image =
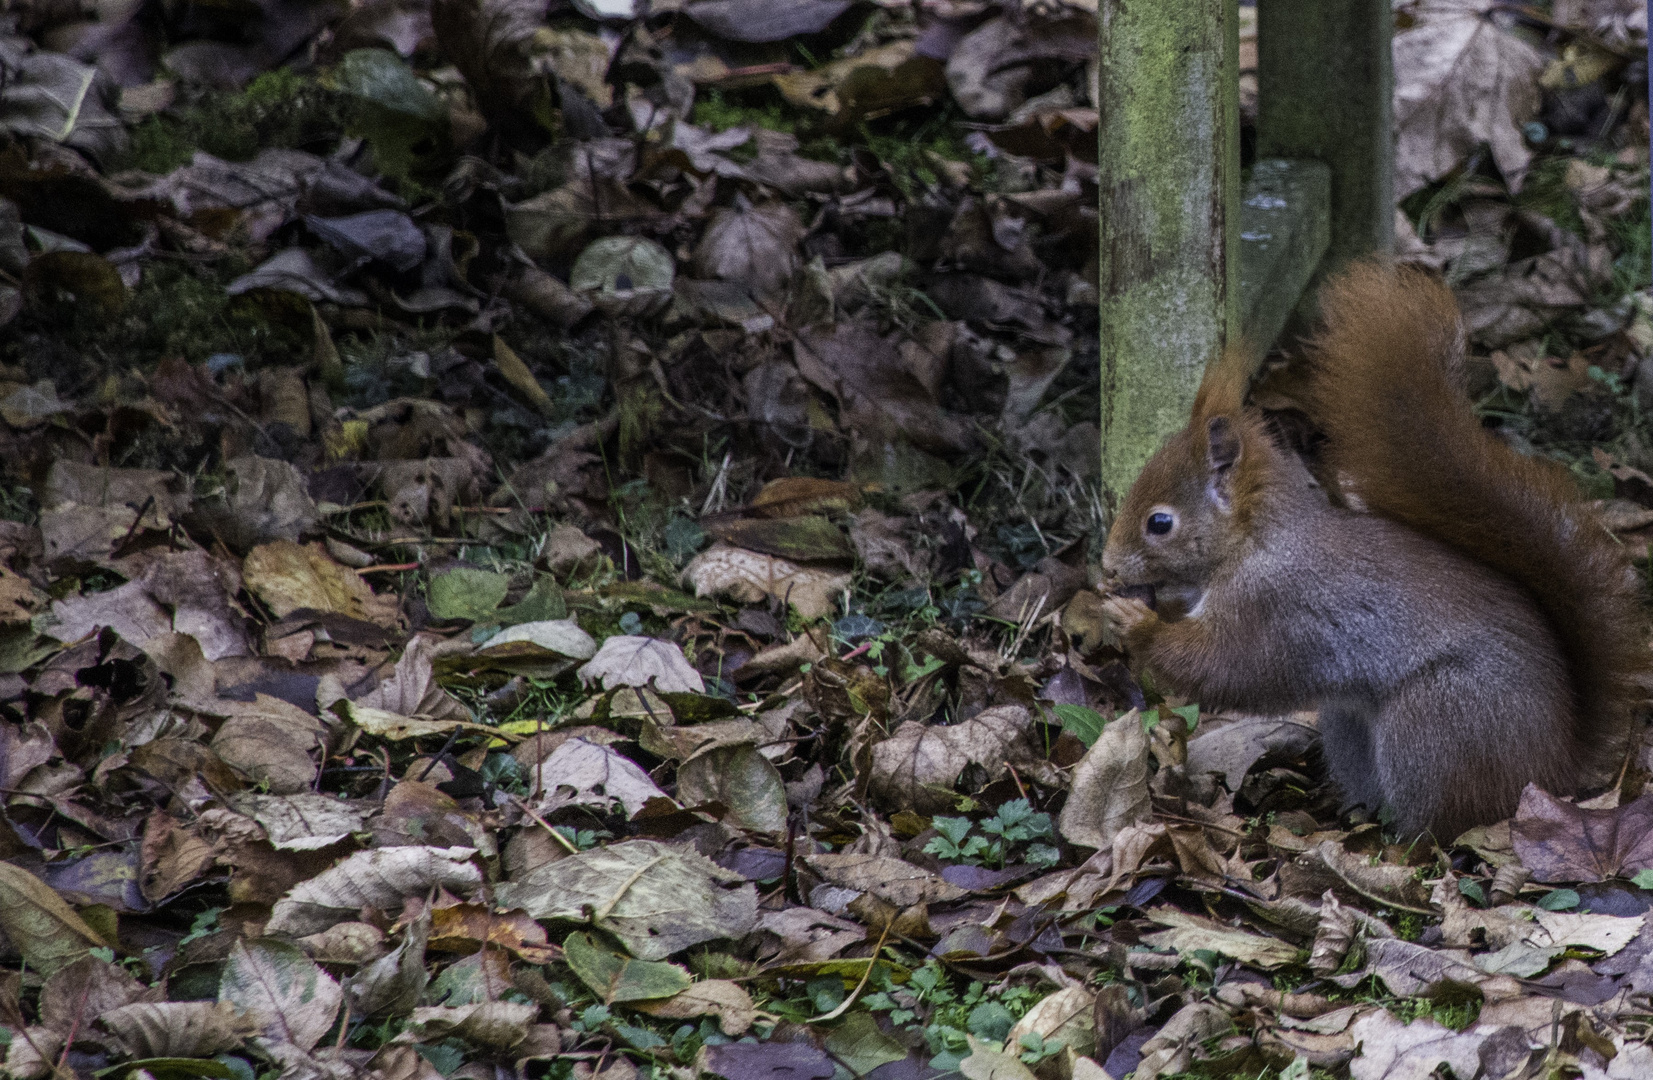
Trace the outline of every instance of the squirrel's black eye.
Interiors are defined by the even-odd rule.
[[[1149,516],[1146,523],[1146,531],[1153,535],[1164,535],[1170,532],[1175,524],[1175,519],[1171,513],[1157,512]]]

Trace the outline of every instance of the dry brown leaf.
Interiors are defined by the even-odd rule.
[[[476,850],[462,847],[403,846],[357,852],[325,872],[294,887],[273,908],[266,932],[294,937],[318,933],[339,922],[350,919],[365,906],[399,912],[405,897],[425,897],[433,886],[466,896],[481,885],[481,873],[472,861]]]
[[[1071,793],[1059,816],[1059,830],[1070,842],[1098,849],[1109,849],[1122,829],[1143,822],[1149,815],[1148,766],[1148,742],[1139,712],[1134,709],[1106,725],[1098,738],[1075,767]]]
[[[548,815],[565,806],[592,806],[608,813],[617,803],[627,816],[635,815],[650,799],[667,797],[645,771],[629,759],[609,748],[571,737],[559,745],[538,764],[529,768],[531,800],[537,813]]]
[[[261,545],[250,552],[243,563],[243,578],[247,587],[280,619],[301,609],[338,613],[366,621],[379,621],[384,615],[385,606],[356,572],[337,563],[320,543],[305,545],[283,540]]]
[[[760,603],[772,598],[788,602],[806,619],[824,618],[836,610],[841,593],[850,586],[850,573],[801,566],[781,558],[729,546],[719,543],[698,555],[684,571],[684,578],[694,588],[696,596],[719,595],[743,603]]]
[[[678,692],[704,693],[704,681],[685,658],[681,647],[671,642],[640,636],[617,635],[606,638],[595,656],[576,672],[584,684],[598,683],[606,689],[622,687],[651,687],[661,693]]]
[[[885,856],[842,853],[819,853],[805,857],[810,866],[828,882],[839,887],[869,893],[902,909],[921,903],[956,900],[968,895],[967,890],[950,884],[938,875],[897,858]]]
[[[246,1036],[257,1030],[230,1002],[189,1001],[185,1002],[148,1002],[131,1004],[101,1012],[97,1021],[119,1039],[128,1055],[137,1058],[206,1058],[239,1046]]]
[[[1516,191],[1532,157],[1520,126],[1535,116],[1540,104],[1537,80],[1544,63],[1542,55],[1527,41],[1497,24],[1490,16],[1493,0],[1426,0],[1412,8],[1413,24],[1394,38],[1396,157],[1396,195],[1402,197],[1445,175],[1480,144],[1489,144],[1497,166]]]
[[[669,1019],[688,1019],[708,1015],[716,1016],[723,1033],[736,1039],[746,1033],[755,1019],[756,1011],[749,994],[737,983],[724,980],[705,980],[696,983],[687,990],[667,999],[630,1002],[629,1007],[653,1016]]]
[[[746,286],[758,297],[779,298],[785,293],[799,264],[797,245],[806,231],[796,212],[784,203],[767,203],[754,206],[738,195],[734,205],[714,211],[695,251],[693,268],[698,277],[734,282]]]
[[[989,708],[962,722],[950,725],[929,725],[917,720],[903,722],[890,738],[874,746],[869,792],[886,808],[930,813],[951,809],[953,784],[971,763],[983,767],[990,779],[1003,775],[1009,765],[1022,763],[1032,755],[1026,740],[1032,723],[1028,711],[1018,704]]]

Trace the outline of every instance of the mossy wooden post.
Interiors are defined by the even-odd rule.
[[[1102,368],[1102,482],[1109,504],[1115,506],[1164,437],[1183,426],[1204,368],[1236,333],[1238,286],[1238,19],[1233,0],[1101,0],[1099,108],[1100,341]]]
[[[1330,239],[1322,272],[1353,257],[1392,250],[1394,234],[1392,11],[1390,0],[1258,0],[1258,156],[1318,160],[1331,168]]]

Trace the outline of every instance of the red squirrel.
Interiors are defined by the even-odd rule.
[[[1638,586],[1626,556],[1559,465],[1521,454],[1479,423],[1460,384],[1464,345],[1456,304],[1447,286],[1424,271],[1360,262],[1327,283],[1320,296],[1324,327],[1311,345],[1306,410],[1326,438],[1326,486],[1318,485],[1300,457],[1272,443],[1260,411],[1245,404],[1250,367],[1235,353],[1210,366],[1187,423],[1150,460],[1118,509],[1104,549],[1104,568],[1126,591],[1152,592],[1156,606],[1117,593],[1104,601],[1106,617],[1162,686],[1208,707],[1263,712],[1317,709],[1328,770],[1348,802],[1387,812],[1407,837],[1428,830],[1444,842],[1468,828],[1511,816],[1526,783],[1567,795],[1610,778],[1621,754],[1647,659]]]

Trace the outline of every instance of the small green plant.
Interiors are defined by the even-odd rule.
[[[1057,1054],[1066,1046],[1065,1039],[1046,1039],[1035,1032],[1029,1032],[1019,1037],[1018,1046],[1020,1060],[1027,1065],[1033,1065]]]
[[[931,822],[939,834],[925,846],[924,851],[943,859],[969,865],[981,865],[996,869],[1003,867],[1012,850],[1023,844],[1022,861],[1034,866],[1045,867],[1055,865],[1061,855],[1055,845],[1055,833],[1049,814],[1033,810],[1026,798],[1007,801],[991,816],[977,823],[966,817],[937,816]]]
[[[933,958],[913,970],[906,984],[897,986],[885,970],[875,976],[879,989],[862,1000],[871,1011],[888,1013],[891,1023],[898,1027],[920,1023],[932,1056],[931,1066],[952,1071],[969,1052],[970,1035],[995,1049],[1002,1049],[1015,1023],[1044,996],[1030,986],[1013,984],[991,988],[972,981],[961,993],[946,972]],[[1012,1047],[1030,1065],[1061,1049],[1057,1040]]]
[[[177,943],[181,946],[188,943],[211,935],[219,930],[219,917],[223,909],[218,907],[212,907],[196,915],[192,922],[190,931]]]
[[[577,829],[573,826],[563,825],[558,825],[553,827],[555,831],[580,851],[588,850],[596,846],[600,840],[613,839],[613,834],[607,830],[599,829]]]

